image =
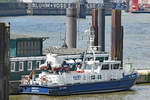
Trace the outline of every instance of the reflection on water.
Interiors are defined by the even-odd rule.
[[[149,96],[150,90],[150,84],[145,84],[143,85],[137,85],[133,87],[132,88],[131,90],[127,91],[118,92],[108,93],[92,94],[80,95],[62,96],[51,96],[39,95],[41,96],[37,95],[18,95],[10,96],[10,100],[150,100],[150,94]]]

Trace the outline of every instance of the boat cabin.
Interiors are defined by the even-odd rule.
[[[40,74],[38,79],[36,79],[38,83],[35,84],[38,84],[43,85],[43,84],[47,85],[56,84],[68,84],[79,83],[96,82],[102,81],[115,80],[119,79],[123,77],[123,70],[121,66],[120,67],[121,63],[120,61],[108,61],[110,60],[102,62],[98,61],[85,61],[85,64],[82,64],[81,67],[76,69],[77,70],[72,71],[68,71],[64,72],[60,71],[57,73],[52,73],[48,71],[44,71]],[[45,83],[43,83],[43,76],[45,80],[46,78],[47,80],[47,82]]]

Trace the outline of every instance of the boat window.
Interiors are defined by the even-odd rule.
[[[100,60],[98,61],[103,62],[104,58],[102,57],[96,57],[96,60]]]
[[[113,64],[111,64],[111,71],[113,68]]]
[[[97,77],[99,81],[101,79],[101,75],[99,75]]]
[[[95,80],[95,75],[91,75],[91,80]]]
[[[108,60],[108,57],[105,57],[104,60]]]
[[[119,64],[114,64],[113,67],[113,69],[119,69]]]
[[[102,70],[109,70],[109,64],[104,64],[103,63],[101,71]]]
[[[91,70],[92,69],[92,65],[87,64],[86,68],[87,70]]]
[[[92,58],[87,58],[89,62]]]
[[[98,69],[99,64],[96,64],[94,69]]]

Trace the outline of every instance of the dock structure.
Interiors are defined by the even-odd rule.
[[[98,8],[98,44],[99,48],[98,49],[99,51],[103,51],[104,53],[105,49],[105,9],[103,8]]]
[[[50,0],[52,1],[46,0],[48,1],[38,0],[30,0],[31,1],[33,2],[28,2],[29,0],[25,0],[23,0],[27,2],[24,2],[20,1],[16,2],[4,2],[0,3],[0,16],[13,16],[30,15],[62,15],[66,15],[66,9],[70,7],[72,3],[75,3],[77,4],[78,11],[77,16],[78,14],[78,18],[84,18],[88,15],[91,15],[92,9],[96,9],[100,7],[104,7],[105,9],[105,14],[107,15],[111,15],[112,4],[112,0],[80,0],[71,0],[64,0],[67,2],[63,2],[63,0],[58,0],[60,1],[54,0]],[[79,2],[76,2],[77,1]]]
[[[93,28],[94,32],[95,39],[94,40],[94,46],[98,46],[98,51],[100,51],[104,52],[105,50],[105,9],[103,8],[99,8],[97,9],[93,9],[92,12],[92,24],[91,28]]]
[[[137,84],[148,83],[150,83],[150,69],[138,69],[136,70],[139,75],[138,79],[136,81]]]
[[[67,27],[66,32],[66,43],[68,48],[76,48],[77,46],[77,42],[76,44],[77,40],[77,9],[75,8],[67,8],[67,22],[66,26],[67,24],[66,29]]]
[[[114,60],[118,60],[123,61],[123,27],[121,25],[121,10],[112,10],[112,25],[111,40],[111,59]]]
[[[8,96],[9,94],[8,89],[9,91],[8,85],[8,81],[9,65],[9,44],[10,34],[10,30],[9,26],[10,27],[8,23],[0,23],[0,100],[9,100],[9,96]]]
[[[92,27],[94,30],[95,39],[94,40],[94,46],[97,46],[98,44],[98,10],[97,9],[93,9],[92,12]]]
[[[76,4],[77,4],[77,18],[86,18],[86,2],[87,4],[86,0],[78,0]]]

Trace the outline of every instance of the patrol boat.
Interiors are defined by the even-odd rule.
[[[47,54],[47,59],[45,63],[45,64],[40,65],[40,67],[42,71],[39,75],[38,77],[34,77],[34,71],[32,74],[25,76],[20,87],[20,93],[23,94],[34,94],[55,95],[66,95],[81,94],[92,93],[109,92],[127,90],[131,88],[134,84],[138,76],[137,72],[134,71],[130,63],[124,64],[124,66],[121,66],[121,61],[111,60],[110,59],[101,61],[96,59],[97,57],[96,50],[94,47],[90,46],[84,53],[81,57],[81,58],[77,57],[65,59],[67,58],[64,54],[63,58],[56,54],[52,54],[52,53]],[[98,54],[98,56],[103,56],[104,54],[100,53],[102,54]],[[70,70],[74,65],[74,70]],[[89,40],[93,42],[93,39],[89,38],[91,39]],[[32,79],[29,78],[32,76]]]

